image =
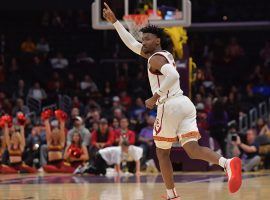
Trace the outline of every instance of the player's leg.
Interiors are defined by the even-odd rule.
[[[229,189],[231,193],[236,192],[240,188],[242,180],[241,173],[241,160],[238,158],[226,159],[212,150],[207,147],[203,147],[199,145],[197,141],[201,138],[197,127],[196,116],[196,110],[193,104],[189,99],[184,103],[186,104],[184,109],[186,114],[184,118],[179,125],[178,136],[181,143],[186,152],[190,158],[203,160],[214,164],[218,164],[226,170],[229,178]]]
[[[172,164],[170,158],[170,152],[172,143],[171,142],[159,141],[155,141],[157,147],[156,150],[157,155],[159,163],[160,169],[164,183],[165,183],[167,194],[167,198],[170,199],[177,199],[178,197],[175,187],[173,177],[173,169]]]
[[[198,159],[206,161],[215,164],[219,165],[225,169],[227,171],[229,179],[229,188],[230,192],[234,193],[234,192],[238,191],[241,186],[242,181],[241,174],[242,167],[240,158],[235,157],[235,158],[230,159],[226,159],[212,150],[207,147],[203,147],[199,145],[197,141],[191,141],[184,144],[183,147],[191,159]]]
[[[167,102],[157,107],[158,108],[157,113],[157,117],[154,126],[153,136],[156,146],[156,151],[160,167],[160,170],[166,187],[167,193],[167,198],[170,199],[176,198],[177,200],[177,195],[174,184],[173,177],[173,170],[170,158],[170,152],[172,144],[172,143],[177,141],[177,134],[176,136],[178,125],[178,121],[176,117],[173,117],[173,111],[174,107],[171,106],[171,102]]]

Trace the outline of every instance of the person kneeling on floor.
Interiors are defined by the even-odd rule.
[[[87,166],[79,168],[74,172],[77,174],[84,173],[88,173],[98,175],[103,174],[101,175],[106,175],[106,170],[109,166],[114,165],[115,169],[118,174],[122,172],[121,168],[121,164],[123,169],[123,170],[128,169],[128,171],[132,173],[136,173],[136,175],[140,175],[140,160],[142,157],[143,152],[142,148],[133,145],[129,145],[129,144],[128,140],[124,139],[122,139],[121,143],[120,141],[120,146],[113,147],[109,147],[99,150],[96,155],[93,163]]]

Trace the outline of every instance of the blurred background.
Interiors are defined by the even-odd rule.
[[[131,143],[144,148],[143,165],[152,159],[156,161],[153,143],[151,139],[152,127],[156,113],[145,108],[144,101],[151,95],[147,77],[146,60],[140,58],[125,47],[115,31],[111,30],[93,30],[91,23],[92,18],[91,5],[93,1],[53,0],[42,1],[30,0],[24,1],[11,0],[1,2],[0,13],[0,113],[15,116],[21,110],[27,117],[25,129],[26,144],[23,160],[29,165],[39,168],[43,165],[40,158],[42,145],[46,145],[46,133],[40,115],[43,110],[60,108],[67,113],[66,132],[74,127],[78,116],[83,120],[79,120],[89,133],[89,139],[86,144],[90,154],[96,139],[90,136],[94,133],[98,134],[104,122],[113,134],[131,131],[136,139]],[[237,145],[233,136],[238,136],[248,145],[256,144],[258,148],[256,155],[261,156],[260,162],[256,164],[256,168],[269,168],[270,117],[270,3],[266,0],[207,0],[203,1],[192,0],[192,25],[186,28],[187,41],[182,44],[183,55],[177,59],[181,82],[186,95],[190,97],[195,105],[198,113],[198,125],[203,136],[200,143],[213,149],[226,156],[237,155],[245,159],[245,150],[235,151]],[[177,170],[198,171],[206,171],[215,169],[203,161],[189,161],[185,166],[178,158],[181,152],[182,157],[186,156],[176,144],[171,157]],[[3,153],[2,162],[8,164],[8,153],[4,147],[3,131],[1,131]],[[119,13],[123,12],[120,1],[107,1]],[[136,8],[142,5],[151,7],[148,1],[138,1],[132,5]],[[174,2],[177,6],[177,1],[162,0],[159,4],[169,6]],[[142,138],[150,139],[146,144]],[[109,145],[117,145],[114,140]],[[252,139],[247,137],[251,131]],[[99,121],[104,117],[107,121]],[[194,166],[194,162],[201,164]]]

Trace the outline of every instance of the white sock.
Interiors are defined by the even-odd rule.
[[[227,161],[227,159],[223,157],[220,157],[219,161],[219,165],[223,168],[225,168],[225,165]]]
[[[166,189],[167,193],[167,197],[169,198],[173,198],[177,197],[176,189],[174,188],[172,189]]]

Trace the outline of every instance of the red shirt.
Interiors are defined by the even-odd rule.
[[[114,134],[113,130],[109,128],[110,129],[107,129],[106,133],[102,134],[99,129],[97,131],[93,131],[92,133],[91,140],[91,144],[92,146],[96,146],[96,143],[105,143],[105,146],[104,147],[112,146],[112,145],[114,142]]]
[[[125,132],[121,129],[117,130],[115,132],[115,141],[119,141],[118,142],[120,141],[120,136],[127,137],[130,144],[130,145],[134,145],[135,143],[135,132],[131,130],[128,129],[127,132]]]

